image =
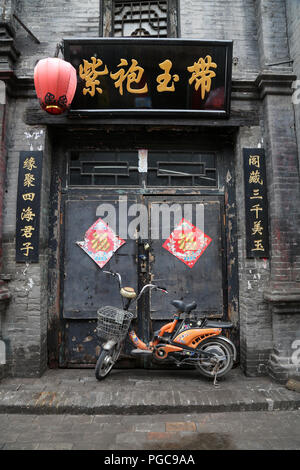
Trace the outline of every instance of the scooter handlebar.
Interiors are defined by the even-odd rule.
[[[157,289],[163,291],[164,293],[168,293],[167,289],[165,287],[157,286],[156,287]]]
[[[169,293],[165,287],[157,286],[153,284],[149,284],[145,286],[144,286],[136,300],[138,300],[146,288],[151,288],[157,290],[159,290],[167,294]],[[120,274],[116,272],[103,270],[103,273],[112,275],[113,277],[117,277],[121,287],[122,279]]]
[[[103,273],[109,274],[113,276],[113,277],[117,277],[119,281],[119,282],[121,286],[122,280],[121,275],[119,273],[111,271],[108,271],[104,270]]]

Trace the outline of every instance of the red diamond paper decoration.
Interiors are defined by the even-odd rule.
[[[164,242],[163,247],[181,261],[191,268],[192,268],[211,242],[211,238],[191,223],[183,218],[179,224],[170,235],[168,239]]]
[[[101,268],[110,260],[114,253],[121,246],[126,242],[116,235],[112,229],[100,218],[86,231],[84,241],[76,243],[95,261],[95,263]]]

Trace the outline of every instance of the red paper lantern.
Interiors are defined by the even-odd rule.
[[[40,102],[42,109],[51,114],[61,114],[67,110],[70,106],[76,90],[77,82],[76,70],[70,63],[58,58],[47,58],[39,61],[34,70],[34,82],[37,96]]]

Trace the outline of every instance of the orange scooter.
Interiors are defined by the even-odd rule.
[[[103,271],[118,279],[123,305],[123,310],[113,307],[103,307],[98,310],[97,334],[102,341],[102,349],[96,364],[95,373],[97,379],[102,380],[110,373],[120,354],[123,341],[127,335],[136,348],[131,351],[131,355],[151,355],[154,360],[162,363],[171,361],[179,367],[185,365],[194,365],[201,374],[214,379],[214,385],[218,377],[224,376],[230,371],[236,358],[236,347],[227,337],[222,336],[222,330],[233,327],[231,322],[212,321],[206,318],[202,318],[198,320],[191,319],[191,313],[198,305],[194,302],[187,304],[180,300],[174,300],[170,303],[178,310],[173,316],[173,321],[166,324],[154,333],[152,340],[147,344],[137,337],[135,330],[129,327],[134,316],[128,309],[133,300],[138,300],[142,296],[146,289],[161,291],[167,293],[166,289],[152,284],[145,285],[138,296],[132,287],[122,287],[122,280],[120,274],[109,271]],[[180,318],[184,313],[184,318]]]

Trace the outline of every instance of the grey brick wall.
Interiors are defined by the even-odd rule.
[[[268,70],[268,83],[264,89],[263,106],[264,138],[267,158],[269,210],[270,222],[271,262],[270,282],[264,296],[268,299],[272,322],[272,340],[273,344],[268,366],[270,375],[279,380],[284,381],[293,373],[299,373],[297,365],[291,362],[292,345],[299,332],[296,327],[300,322],[300,309],[299,300],[293,304],[292,299],[295,294],[299,295],[299,253],[300,243],[299,220],[300,213],[299,200],[299,174],[298,153],[293,109],[291,96],[288,83],[281,90],[276,83],[277,76],[286,77],[293,72],[290,64],[269,65],[278,62],[285,62],[289,60],[289,49],[286,10],[286,2],[282,0],[271,1],[259,0],[255,3],[257,7],[259,45],[262,69]]]
[[[181,36],[184,38],[193,38],[219,40],[234,40],[233,56],[238,58],[238,64],[234,68],[233,78],[244,77],[250,72],[258,72],[259,68],[257,37],[257,31],[255,9],[253,0],[208,0],[204,1],[200,0],[181,0],[180,5],[181,19],[180,17],[181,29]]]
[[[262,68],[266,68],[271,64],[282,62],[289,60],[289,48],[286,24],[286,0],[256,0],[255,2],[257,16],[258,34],[258,39],[260,55],[260,63]],[[280,68],[288,67],[288,64],[281,64]],[[272,64],[272,70],[274,70],[273,66]]]
[[[47,292],[48,282],[48,221],[49,189],[51,177],[51,150],[46,128],[25,126],[23,118],[25,110],[31,103],[26,99],[9,99],[7,106],[7,118],[6,141],[8,160],[7,165],[3,220],[3,271],[11,276],[12,280],[9,284],[12,298],[8,305],[2,327],[2,334],[7,346],[8,363],[6,369],[12,375],[25,376],[40,375],[47,365],[47,320],[48,298]],[[86,2],[70,1],[50,2],[41,0],[22,2],[1,2],[0,10],[3,20],[8,20],[13,11],[39,40],[41,44],[37,44],[15,19],[11,19],[16,32],[15,44],[20,53],[20,58],[15,66],[15,74],[20,77],[33,77],[33,69],[39,59],[54,55],[57,43],[65,37],[75,36],[79,37],[98,36],[99,26],[99,0],[91,0]],[[15,263],[16,192],[18,177],[19,151],[28,150],[44,150],[43,172],[41,202],[40,239],[40,263],[28,266]]]
[[[27,1],[18,2],[16,11],[18,16],[21,20],[32,32],[39,40],[41,44],[36,44],[24,29],[14,19],[14,25],[16,29],[16,45],[21,53],[20,59],[17,64],[16,71],[18,75],[31,77],[33,72],[34,67],[37,61],[43,58],[54,56],[57,43],[61,41],[63,37],[94,37],[99,35],[99,0],[88,0],[84,1],[76,0],[63,0],[50,2],[46,0],[31,0]]]
[[[272,348],[272,322],[271,315],[268,304],[264,298],[264,291],[268,286],[270,275],[270,260],[250,259],[246,258],[244,190],[244,180],[242,154],[242,149],[246,147],[251,148],[263,147],[263,135],[261,127],[252,127],[250,128],[241,128],[237,137],[235,152],[236,164],[236,195],[238,215],[238,244],[239,266],[239,295],[240,317],[240,345],[241,365],[246,374],[254,376],[266,374],[269,355]]]
[[[23,121],[23,113],[29,101],[10,99],[7,104],[8,108],[8,125],[6,131],[6,142],[8,155],[7,166],[7,182],[4,201],[3,227],[3,269],[5,273],[11,275],[9,286],[12,298],[7,307],[3,324],[2,334],[7,346],[7,357],[10,374],[21,376],[39,375],[45,370],[46,364],[47,304],[47,261],[48,213],[50,162],[47,151],[45,129],[26,126]],[[41,230],[40,235],[40,260],[39,264],[28,265],[15,263],[15,238],[16,204],[19,158],[19,152],[23,150],[44,150],[44,156],[42,190]]]

